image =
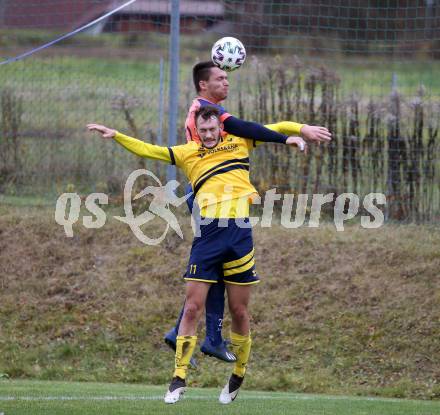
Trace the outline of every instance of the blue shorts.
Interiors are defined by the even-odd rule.
[[[235,219],[215,219],[207,225],[201,225],[201,232],[199,237],[195,237],[192,246],[188,267],[184,278],[188,281],[194,280],[204,282],[215,283],[222,279],[226,283],[241,285],[247,285],[259,283],[259,279],[255,269],[254,251],[251,227],[241,228],[236,224]],[[228,225],[225,227],[219,227],[219,221],[223,221]]]

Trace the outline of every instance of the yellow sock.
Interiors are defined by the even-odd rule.
[[[231,339],[232,349],[237,359],[232,373],[238,376],[244,377],[246,370],[247,364],[249,359],[251,346],[252,342],[250,335],[250,333],[246,336],[231,332]]]
[[[187,378],[186,377],[186,373],[188,369],[189,363],[195,348],[197,339],[197,336],[177,336],[176,346],[175,363],[175,369],[173,377],[177,376],[183,379]]]

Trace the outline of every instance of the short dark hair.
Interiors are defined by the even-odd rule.
[[[208,120],[213,117],[216,117],[220,124],[220,113],[219,111],[216,107],[208,105],[206,106],[201,107],[195,112],[194,117],[194,119],[196,124],[199,117],[203,117],[201,119]]]
[[[198,94],[199,91],[200,93],[200,84],[199,86],[200,81],[208,81],[210,76],[211,69],[217,67],[212,61],[204,61],[206,62],[201,62],[197,64],[193,67],[193,80],[195,88]]]

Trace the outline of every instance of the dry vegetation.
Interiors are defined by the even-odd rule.
[[[378,230],[363,230],[355,225],[338,234],[331,225],[317,229],[286,230],[279,227],[255,230],[258,269],[263,281],[256,289],[252,306],[254,347],[247,385],[252,389],[371,394],[432,399],[439,397],[440,324],[439,313],[440,291],[440,233],[438,228],[415,226],[398,227],[390,225]],[[0,208],[0,377],[167,383],[173,364],[172,354],[162,342],[162,336],[177,316],[183,297],[182,273],[185,267],[192,237],[189,226],[185,227],[184,242],[171,234],[160,247],[141,246],[126,226],[111,219],[101,230],[87,230],[77,225],[73,239],[65,237],[62,228],[55,223],[52,209],[47,212]],[[198,355],[201,369],[190,374],[192,385],[215,386],[222,384],[230,367]]]
[[[434,221],[438,219],[439,194],[438,179],[439,129],[438,100],[432,98],[430,92],[421,85],[414,96],[406,96],[396,89],[385,95],[378,95],[372,90],[359,93],[359,88],[347,91],[344,81],[344,74],[337,73],[325,66],[310,67],[297,59],[289,63],[283,58],[262,60],[254,59],[252,64],[257,70],[242,78],[238,86],[238,97],[231,94],[230,102],[238,101],[239,118],[256,120],[261,123],[270,123],[279,120],[297,120],[304,123],[326,126],[332,133],[333,139],[329,145],[319,147],[311,146],[308,156],[303,157],[276,146],[264,146],[258,153],[258,174],[254,178],[260,189],[276,185],[298,193],[352,192],[363,195],[372,192],[384,192],[388,199],[388,217],[395,220]]]

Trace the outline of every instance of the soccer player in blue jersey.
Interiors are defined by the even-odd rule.
[[[164,399],[166,403],[176,403],[185,391],[187,370],[196,345],[196,328],[204,309],[206,300],[211,287],[223,280],[227,287],[228,301],[232,319],[231,328],[231,341],[236,360],[231,376],[221,392],[219,399],[221,403],[228,404],[236,398],[244,378],[251,348],[251,341],[248,308],[252,285],[260,282],[255,267],[252,231],[248,221],[250,198],[257,193],[249,179],[249,153],[256,144],[255,140],[245,139],[229,134],[223,139],[221,133],[221,124],[219,111],[213,106],[204,106],[195,113],[196,127],[201,143],[191,142],[180,146],[164,147],[153,145],[140,141],[98,124],[89,124],[88,128],[99,132],[106,138],[112,138],[130,151],[137,155],[174,164],[183,170],[192,185],[202,218],[210,220],[201,225],[201,235],[194,238],[186,274],[186,294],[184,311],[176,341],[175,368],[173,377]],[[284,139],[283,143],[297,146],[303,150],[307,147],[303,138],[289,136]],[[276,131],[290,133],[290,123],[286,122],[267,126]],[[230,186],[227,192],[228,198],[224,199],[226,182]]]
[[[257,138],[265,141],[278,142],[285,142],[286,135],[269,129],[259,124],[241,120],[231,115],[220,103],[227,98],[229,90],[229,84],[226,71],[219,69],[212,61],[197,63],[193,69],[193,82],[198,95],[193,101],[186,118],[185,127],[187,142],[194,141],[200,144],[200,138],[197,131],[194,114],[201,108],[205,106],[213,106],[218,109],[223,126],[222,135],[230,134],[249,139]],[[228,351],[226,344],[222,337],[222,325],[224,313],[225,287],[220,280],[219,283],[212,286],[209,291],[206,303],[206,338],[201,347],[201,352],[227,362],[235,362],[235,356]],[[329,131],[323,127],[306,125],[292,122],[289,126],[290,133],[312,142],[328,141],[331,137]],[[183,307],[175,327],[166,333],[165,341],[174,351],[176,346],[176,338],[183,313]],[[189,199],[190,210],[192,210],[192,198]],[[186,191],[191,192],[191,186]]]

